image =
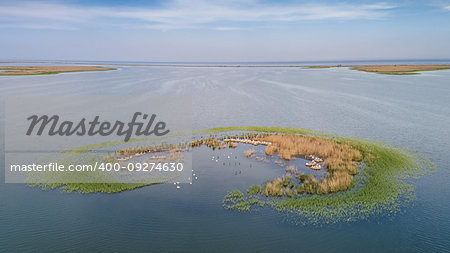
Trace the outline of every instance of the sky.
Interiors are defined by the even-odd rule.
[[[86,0],[78,1],[19,1],[1,0],[0,5],[0,60],[84,60],[117,61],[190,62],[227,62],[363,60],[416,59],[450,59],[450,0],[415,1],[411,0],[389,1],[291,1],[251,0],[206,1],[202,0],[134,1],[105,0],[101,1]]]

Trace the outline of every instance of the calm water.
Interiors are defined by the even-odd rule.
[[[36,94],[190,94],[193,98],[193,129],[204,129],[212,127],[244,125],[301,127],[395,143],[415,150],[431,159],[437,166],[435,173],[415,181],[417,199],[412,207],[405,208],[402,214],[392,217],[374,217],[368,220],[320,227],[298,226],[285,220],[283,216],[267,208],[254,213],[229,212],[222,208],[222,198],[227,191],[237,189],[244,190],[250,185],[277,176],[279,172],[260,164],[262,173],[258,173],[255,167],[238,171],[232,166],[219,166],[211,160],[195,159],[207,150],[200,149],[194,155],[194,166],[198,178],[193,185],[183,185],[179,191],[172,185],[158,185],[118,194],[69,194],[58,191],[43,191],[18,184],[0,184],[0,251],[10,252],[43,251],[194,251],[254,251],[293,252],[304,251],[327,252],[359,251],[372,252],[444,252],[450,250],[450,189],[449,184],[450,144],[450,71],[434,71],[415,76],[387,76],[349,70],[345,68],[319,69],[277,68],[195,68],[117,66],[118,71],[74,73],[45,76],[0,77],[1,103],[6,95],[27,93]],[[2,144],[0,162],[3,171],[4,156]],[[0,116],[3,125],[4,117],[3,111]],[[0,177],[4,183],[4,172]]]

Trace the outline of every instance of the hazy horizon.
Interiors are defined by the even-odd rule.
[[[303,60],[273,61],[270,60],[266,61],[157,61],[135,60],[104,60],[100,59],[96,60],[72,59],[4,59],[0,58],[0,62],[33,62],[37,63],[42,62],[55,62],[53,63],[63,62],[84,63],[82,62],[90,63],[88,62],[122,63],[126,64],[126,63],[159,64],[254,64],[292,64],[327,63],[344,64],[348,63],[349,64],[357,62],[366,62],[370,63],[381,62],[445,62],[450,62],[450,58],[441,58],[429,59],[425,58],[421,59],[367,59],[333,60],[319,60],[301,61]]]

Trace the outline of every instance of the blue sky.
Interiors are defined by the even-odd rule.
[[[193,0],[189,1],[90,1],[0,1],[0,59],[88,60],[155,61],[303,61],[393,59],[450,59],[450,1],[439,0],[423,1],[272,1],[265,0],[221,1]]]

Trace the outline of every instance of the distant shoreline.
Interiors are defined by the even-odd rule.
[[[99,71],[114,70],[114,68],[110,68],[94,66],[0,66],[0,76],[7,76],[30,75],[47,75],[63,73],[76,72],[95,71]]]
[[[417,75],[422,71],[446,70],[450,69],[450,64],[382,64],[378,65],[374,64],[366,65],[363,64],[335,65],[262,65],[218,64],[217,65],[211,64],[145,64],[118,63],[105,63],[96,65],[121,66],[152,67],[163,67],[186,68],[293,68],[312,69],[335,68],[348,68],[355,70],[380,74],[395,75]],[[112,70],[116,68],[110,68],[94,66],[19,66],[0,66],[0,71],[7,70],[4,72],[0,72],[0,76],[25,75],[39,75],[54,74],[70,72],[97,71]],[[67,63],[67,64],[82,65],[93,65],[92,63],[80,62]],[[9,62],[3,61],[2,63],[21,63],[19,62]]]
[[[367,72],[371,72],[379,74],[396,75],[416,75],[421,74],[418,72],[425,71],[446,70],[450,69],[450,65],[416,65],[410,64],[412,65],[348,65],[326,66],[310,66],[307,68],[322,68],[343,67],[347,67],[351,69],[356,70]]]

